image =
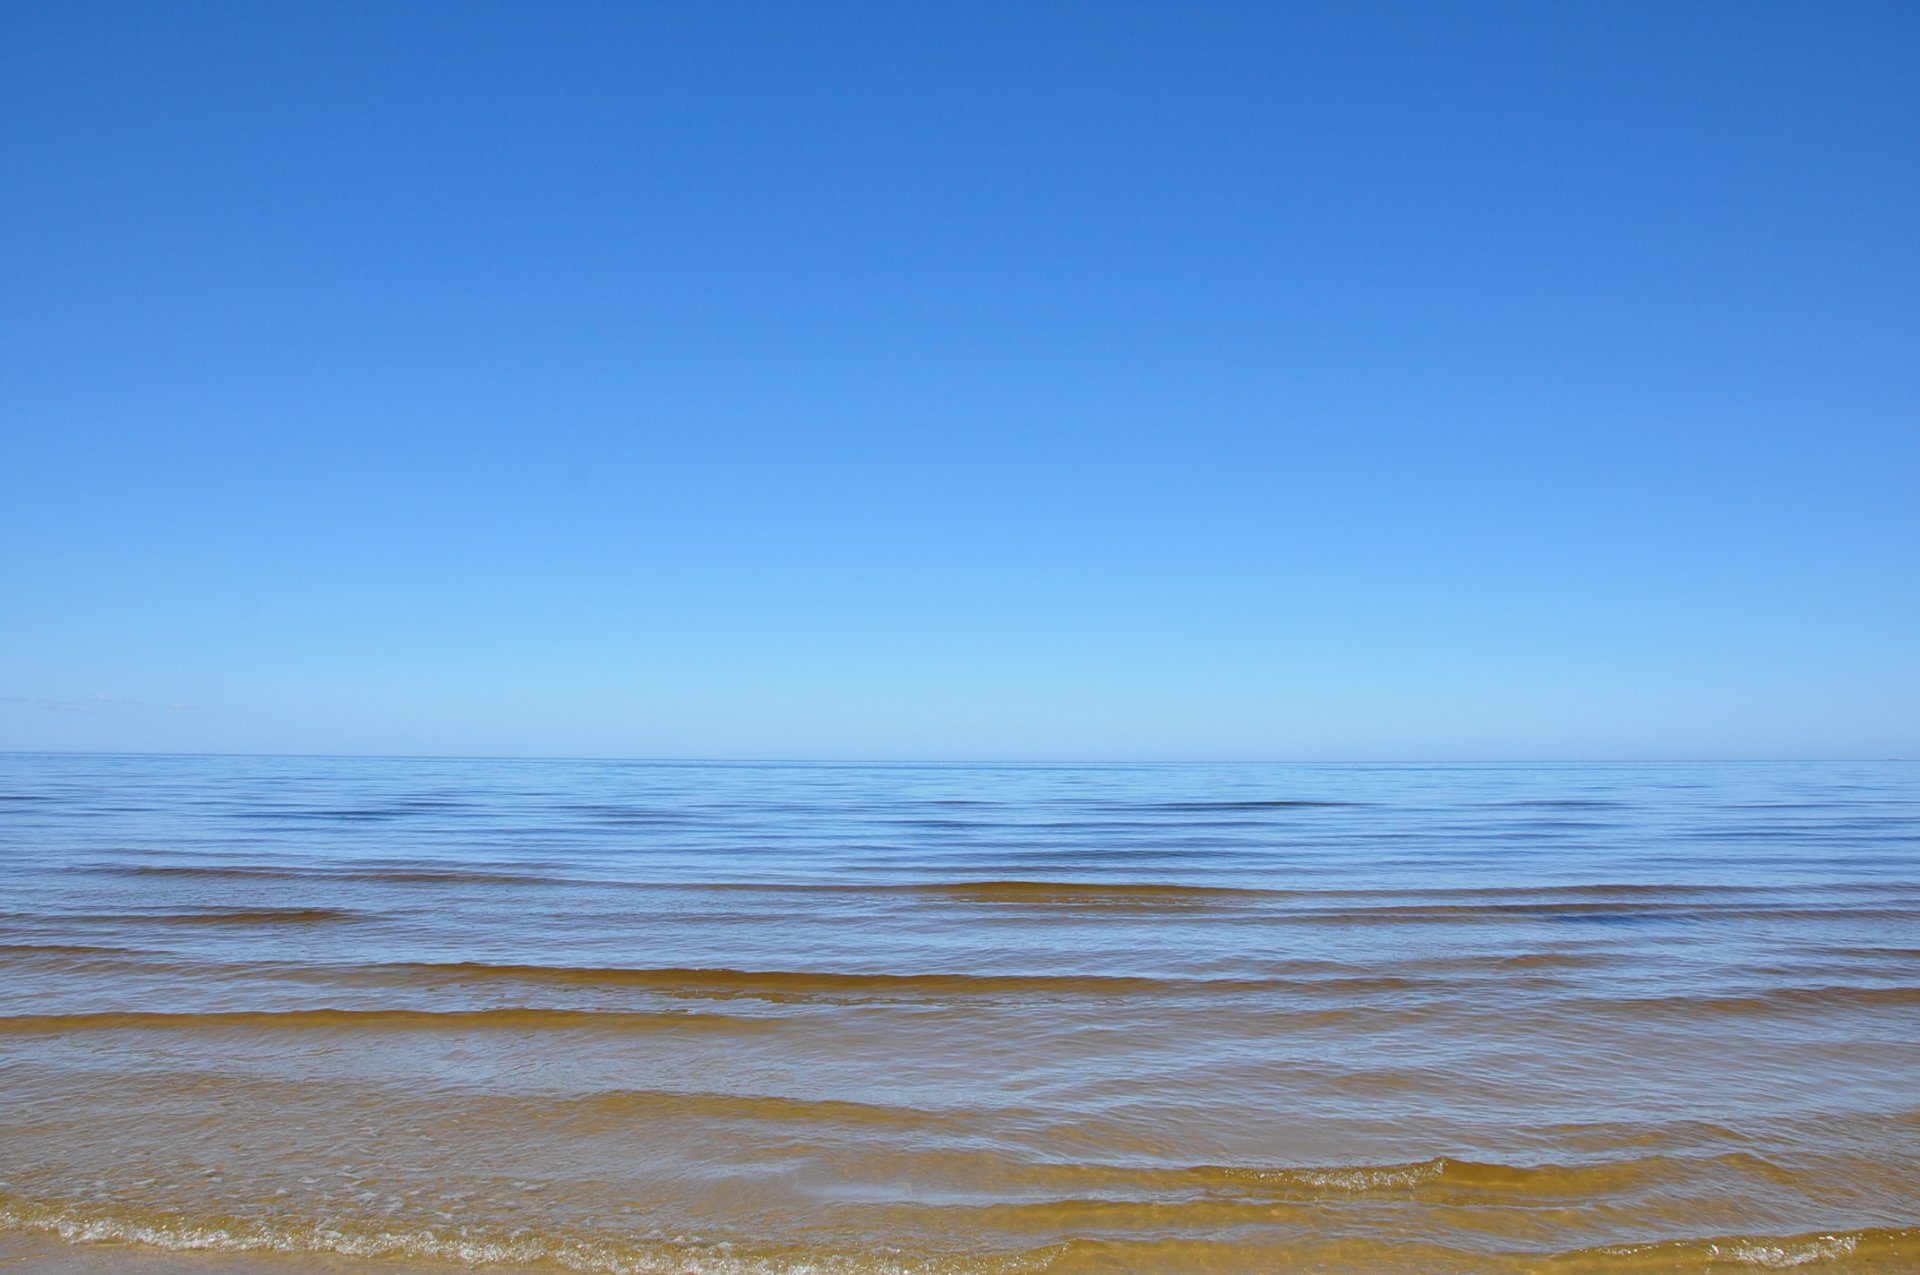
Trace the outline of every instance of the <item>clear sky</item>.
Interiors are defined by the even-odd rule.
[[[1920,14],[1913,3],[320,3],[5,3],[0,6],[0,748],[670,757],[1308,759],[1914,756],[1920,747]]]

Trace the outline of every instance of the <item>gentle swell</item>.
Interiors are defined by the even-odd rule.
[[[224,880],[355,881],[424,884],[508,884],[553,885],[570,883],[562,878],[529,873],[455,869],[437,869],[416,867],[300,868],[259,865],[115,865],[88,870],[118,876]]]
[[[627,1275],[642,1272],[780,1275],[877,1272],[996,1271],[1248,1270],[1250,1256],[1265,1258],[1259,1269],[1581,1272],[1709,1272],[1733,1269],[1911,1269],[1920,1252],[1920,1228],[1873,1227],[1817,1233],[1692,1237],[1546,1253],[1534,1251],[1466,1253],[1427,1242],[1361,1238],[1309,1231],[1295,1238],[1173,1238],[1162,1223],[1135,1237],[1080,1235],[1020,1251],[965,1257],[949,1252],[911,1252],[891,1246],[882,1254],[866,1255],[819,1245],[652,1240],[445,1224],[402,1228],[378,1220],[200,1217],[170,1211],[51,1203],[0,1192],[0,1228],[58,1236],[65,1241],[220,1254],[333,1254],[351,1258],[445,1263],[465,1267],[513,1267]],[[1217,1215],[1217,1208],[1197,1201],[1184,1211]]]
[[[1522,1165],[1441,1157],[1410,1163],[1299,1168],[1204,1166],[1191,1171],[1199,1177],[1284,1198],[1299,1195],[1378,1195],[1458,1202],[1460,1198],[1593,1199],[1658,1182],[1691,1181],[1710,1171],[1780,1181],[1791,1177],[1788,1171],[1759,1156],[1741,1151],[1707,1157],[1656,1155],[1586,1163]]]
[[[1678,1239],[1645,1244],[1610,1245],[1559,1255],[1547,1269],[1646,1271],[1720,1271],[1728,1268],[1779,1269],[1798,1268],[1891,1271],[1920,1269],[1920,1227],[1872,1227],[1852,1230],[1779,1236],[1743,1235]]]
[[[376,967],[378,976],[425,983],[512,981],[572,985],[624,986],[695,997],[748,997],[765,1000],[809,999],[828,997],[958,997],[1048,995],[1103,996],[1265,990],[1283,986],[1278,981],[1250,979],[1187,979],[1128,976],[1021,974],[992,975],[951,972],[898,973],[756,970],[721,968],[599,968],[467,962]],[[1410,985],[1406,980],[1366,979],[1367,988],[1390,991]],[[1315,982],[1301,981],[1286,986],[1315,987]]]
[[[70,1242],[142,1245],[163,1250],[222,1253],[333,1254],[354,1258],[425,1261],[472,1267],[506,1266],[562,1269],[608,1275],[636,1275],[640,1272],[710,1272],[714,1275],[792,1275],[829,1270],[849,1272],[903,1269],[892,1263],[848,1262],[837,1255],[773,1248],[741,1252],[734,1245],[605,1240],[453,1226],[403,1230],[342,1225],[332,1218],[322,1222],[280,1222],[251,1219],[201,1219],[160,1211],[113,1211],[90,1207],[62,1207],[0,1195],[0,1228],[50,1233]]]
[[[1173,802],[1134,807],[1140,809],[1178,813],[1220,811],[1255,811],[1281,809],[1350,808],[1362,803],[1330,800],[1292,799],[1273,800],[1232,800]]]
[[[484,1030],[646,1030],[666,1028],[732,1028],[752,1030],[770,1026],[772,1021],[712,1013],[604,1011],[525,1008],[459,1010],[430,1012],[392,1009],[358,1010],[321,1008],[300,1010],[203,1012],[125,1011],[0,1016],[0,1033],[44,1033],[127,1030],[193,1031],[206,1029],[479,1031]]]
[[[223,907],[177,912],[127,912],[68,914],[7,914],[6,919],[41,922],[75,922],[91,924],[216,925],[315,925],[363,920],[366,914],[347,909],[322,907]]]
[[[924,883],[871,887],[878,892],[950,898],[972,902],[1059,903],[1107,902],[1118,903],[1181,903],[1298,897],[1299,892],[1249,888],[1143,883],[1061,882],[1032,880],[987,880],[970,882]]]

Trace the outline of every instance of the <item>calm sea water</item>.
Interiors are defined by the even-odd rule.
[[[74,1241],[265,1255],[292,1268],[357,1259],[602,1271],[1654,1271],[1920,1269],[1920,768],[1914,765],[1152,766],[813,765],[4,755],[0,762],[0,1231]]]

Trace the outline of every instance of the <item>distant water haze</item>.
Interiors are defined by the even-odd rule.
[[[339,1270],[378,1258],[494,1269],[718,1272],[1259,1271],[1402,1272],[1880,1270],[1920,1265],[1920,768],[1912,764],[1406,765],[809,765],[24,755],[0,756],[0,846],[9,874],[0,919],[0,1253],[160,1253]]]

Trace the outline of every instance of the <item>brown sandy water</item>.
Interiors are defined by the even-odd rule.
[[[1432,767],[887,767],[9,756],[0,760],[0,1262],[70,1270],[348,1270],[506,1268],[600,1271],[1675,1271],[1920,1269],[1920,774],[1911,764]]]

